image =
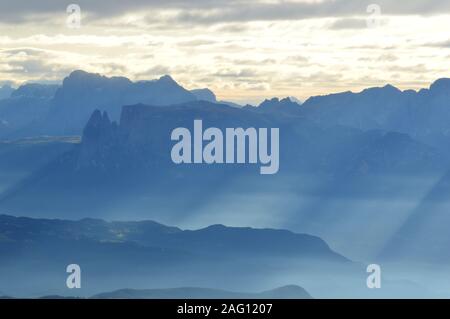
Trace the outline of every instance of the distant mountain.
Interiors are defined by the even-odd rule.
[[[292,116],[297,117],[301,116],[301,105],[293,101],[289,98],[285,98],[280,100],[279,98],[273,98],[269,100],[267,99],[265,100],[257,106],[250,105],[248,104],[243,107],[244,110],[251,111],[258,113],[263,113],[279,115],[288,116]]]
[[[55,135],[59,136],[72,135],[80,135],[85,124],[94,110],[108,111],[110,119],[118,121],[122,106],[142,103],[157,106],[166,106],[199,100],[239,107],[240,105],[230,102],[218,102],[214,93],[208,89],[198,89],[190,91],[185,89],[167,75],[155,80],[134,82],[124,77],[109,77],[78,70],[73,72],[64,79],[62,86],[33,83],[25,84],[15,90],[10,87],[6,86],[0,90],[0,138],[19,138],[46,135]]]
[[[392,236],[387,241],[380,252],[379,257],[385,260],[402,260],[414,262],[425,262],[439,264],[446,264],[450,263],[450,253],[446,252],[450,244],[450,237],[448,234],[448,226],[450,222],[449,207],[450,181],[450,170],[441,176],[437,176],[435,180],[430,185],[426,192],[407,216],[404,221]]]
[[[241,228],[214,226],[192,231],[162,225],[152,221],[130,222],[106,222],[102,220],[88,219],[77,221],[37,219],[22,218],[0,215],[0,257],[3,261],[0,267],[0,277],[2,288],[12,295],[28,280],[33,279],[33,293],[43,295],[40,291],[51,291],[59,286],[66,266],[72,263],[78,263],[83,271],[83,277],[86,284],[84,293],[124,286],[138,288],[147,285],[182,285],[190,282],[219,288],[227,286],[216,283],[211,286],[221,276],[235,276],[228,282],[235,284],[245,276],[264,276],[269,274],[274,275],[273,269],[282,266],[303,267],[303,272],[310,267],[328,265],[351,265],[347,259],[331,250],[325,242],[317,237],[280,230]],[[285,289],[279,291],[265,292],[266,296],[298,294],[300,289]],[[31,286],[23,290],[31,294]],[[117,277],[110,275],[116,273]]]
[[[20,181],[15,178],[1,186],[0,209],[8,214],[58,218],[79,218],[83,217],[122,218],[125,210],[127,217],[135,219],[156,219],[169,224],[199,225],[244,223],[258,226],[285,225],[291,230],[316,234],[330,242],[347,255],[355,250],[355,256],[373,257],[382,250],[386,238],[413,238],[416,232],[422,231],[445,247],[447,239],[444,229],[434,226],[445,225],[446,197],[450,164],[449,137],[450,109],[449,105],[450,79],[441,79],[432,84],[429,89],[402,91],[390,85],[378,88],[370,88],[358,93],[347,92],[311,98],[301,105],[289,98],[265,100],[259,107],[231,107],[224,103],[198,101],[199,97],[181,87],[167,76],[155,81],[134,83],[125,78],[109,78],[76,70],[67,79],[51,100],[48,94],[23,94],[0,101],[0,129],[10,133],[12,128],[25,126],[27,134],[49,132],[60,135],[67,131],[82,135],[82,142],[63,152],[50,152],[39,157],[46,160],[25,169]],[[276,176],[260,176],[257,165],[175,165],[170,158],[171,147],[170,132],[177,127],[191,128],[194,119],[202,119],[205,127],[272,127],[280,129],[280,170]],[[23,158],[27,151],[15,145],[6,159]],[[212,91],[200,90],[193,93],[206,95],[211,100]],[[434,251],[426,248],[431,241],[423,241],[422,251]],[[361,227],[370,219],[371,227]],[[24,162],[18,160],[17,171]],[[144,100],[148,104],[136,103]]]
[[[91,299],[312,299],[311,295],[302,287],[294,285],[290,285],[258,293],[249,293],[233,292],[225,290],[189,287],[157,289],[121,289],[109,292],[99,293],[88,298]],[[45,295],[37,299],[49,299],[53,300],[60,299],[86,299],[81,297],[54,295]],[[14,299],[14,297],[6,296],[0,294],[0,299]]]
[[[324,241],[317,237],[280,230],[243,228],[226,227],[222,225],[216,225],[193,231],[184,231],[178,228],[165,226],[152,221],[132,222],[106,222],[102,220],[84,219],[76,222],[60,220],[51,220],[20,218],[4,215],[0,215],[0,232],[2,236],[2,244],[8,245],[8,242],[17,244],[29,242],[34,242],[38,245],[53,240],[70,243],[72,241],[82,240],[95,243],[121,243],[134,244],[143,247],[155,247],[162,248],[168,251],[185,251],[206,256],[219,255],[223,257],[228,256],[246,255],[250,257],[260,256],[310,258],[318,258],[332,261],[345,262],[345,258],[333,252]]]
[[[423,89],[417,92],[412,90],[401,91],[390,84],[379,88],[370,88],[358,93],[347,92],[322,96],[310,97],[302,106],[302,115],[311,120],[322,125],[342,125],[365,130],[379,129],[386,131],[394,131],[408,134],[416,139],[447,152],[447,146],[450,141],[450,104],[449,100],[450,90],[450,79],[439,79],[431,85],[429,89]]]
[[[333,247],[354,258],[372,258],[395,229],[394,225],[402,223],[408,211],[428,190],[431,181],[448,170],[448,158],[435,149],[404,134],[377,130],[367,131],[341,126],[323,127],[299,115],[259,112],[200,101],[165,107],[133,105],[124,107],[119,124],[112,121],[106,113],[94,112],[85,128],[81,143],[68,152],[59,156],[25,179],[6,189],[0,196],[0,211],[19,216],[77,219],[87,217],[114,219],[155,219],[167,224],[204,226],[217,223],[239,225],[246,224],[261,227],[284,226],[292,231],[315,234],[333,243]],[[259,165],[174,165],[169,154],[174,143],[170,140],[171,131],[178,126],[192,129],[193,120],[202,118],[205,127],[280,127],[280,172],[272,176],[259,175]],[[369,219],[371,228],[364,227]]]
[[[280,112],[288,114],[300,115],[299,114],[301,110],[300,105],[301,107],[301,105],[294,101],[293,101],[289,98],[280,99],[276,98],[272,98],[274,99],[264,101],[256,108],[252,110],[254,110],[264,112]]]
[[[432,147],[416,141],[407,135],[380,131],[364,131],[337,126],[323,128],[300,116],[233,108],[226,105],[197,101],[166,107],[134,105],[124,107],[119,124],[112,121],[106,113],[95,111],[85,127],[81,145],[2,194],[0,198],[0,208],[13,213],[26,212],[28,216],[60,217],[61,212],[74,218],[91,216],[98,217],[110,217],[112,201],[119,201],[121,205],[134,213],[136,217],[167,218],[165,222],[176,222],[181,215],[191,215],[190,209],[185,207],[185,202],[219,194],[208,186],[211,182],[223,186],[220,192],[223,197],[238,190],[232,183],[235,178],[254,180],[253,192],[270,192],[277,185],[282,185],[285,178],[307,181],[313,174],[325,184],[318,189],[314,183],[304,182],[294,192],[298,194],[313,194],[327,198],[361,196],[392,197],[406,189],[372,182],[369,177],[375,175],[381,178],[391,176],[425,176],[446,170],[448,166],[446,157]],[[275,176],[261,176],[258,172],[258,165],[213,165],[203,167],[195,165],[176,166],[172,161],[170,155],[173,143],[170,139],[171,130],[178,127],[192,128],[194,119],[202,118],[205,126],[212,126],[224,129],[228,127],[280,127],[280,172]],[[35,202],[50,197],[56,199],[39,204]],[[167,199],[171,205],[161,204]],[[170,200],[176,194],[178,201]],[[341,185],[342,180],[346,181],[345,185]]]
[[[33,138],[14,140],[6,140],[0,141],[0,174],[2,178],[0,182],[0,192],[17,183],[21,180],[26,178],[42,167],[52,162],[63,154],[73,149],[80,142],[80,138],[74,137],[37,137]]]
[[[118,120],[122,105],[140,103],[146,103],[159,106],[163,106],[197,100],[196,96],[178,84],[169,76],[164,76],[157,80],[133,82],[124,77],[107,77],[82,71],[74,71],[64,79],[62,87],[57,91],[51,104],[51,108],[47,117],[40,127],[40,131],[48,134],[67,135],[79,134],[92,113],[96,109],[108,112],[112,119]]]
[[[11,94],[11,97],[23,97],[34,98],[49,99],[53,98],[55,94],[60,87],[59,85],[50,85],[34,83],[28,83],[30,84],[25,84],[21,86]]]
[[[106,110],[113,119],[118,120],[122,105],[141,103],[148,103],[153,105],[162,106],[197,100],[196,96],[179,85],[169,76],[164,76],[157,80],[133,82],[124,77],[107,77],[82,71],[74,71],[64,79],[62,86],[38,84],[34,83],[26,84],[11,92],[8,98],[0,99],[0,138],[19,138],[46,135],[80,135],[84,126],[92,113],[95,109]]]
[[[242,108],[243,106],[237,103],[229,101],[222,101],[222,99],[219,103],[223,104],[236,108]]]
[[[9,98],[14,91],[15,89],[13,88],[9,85],[2,85],[4,86],[0,87],[0,100],[7,98]]]
[[[100,165],[114,166],[116,169],[136,167],[142,174],[142,169],[151,170],[154,165],[162,165],[168,169],[175,167],[171,162],[170,152],[173,142],[168,138],[160,140],[160,136],[169,137],[172,130],[178,127],[192,127],[194,119],[202,118],[206,125],[224,129],[228,127],[279,127],[283,133],[280,143],[284,145],[280,154],[284,169],[289,174],[307,171],[326,171],[336,176],[348,174],[392,174],[425,173],[437,170],[441,171],[447,167],[446,157],[434,148],[416,141],[406,134],[373,130],[368,132],[336,126],[324,129],[299,116],[284,116],[283,112],[279,113],[255,112],[247,108],[241,109],[205,102],[191,102],[162,109],[157,107],[142,105],[127,106],[123,108],[122,116],[119,124],[110,121],[106,113],[94,112],[84,131],[83,139],[76,165],[94,168]],[[289,102],[283,104],[289,107],[298,108]],[[164,123],[157,123],[158,118],[165,118]],[[359,169],[362,165],[366,166],[363,172]],[[243,170],[253,170],[247,165]],[[176,165],[176,170],[184,169]],[[416,171],[420,166],[421,172]],[[98,156],[105,158],[102,161]]]
[[[217,102],[216,96],[215,95],[211,90],[207,89],[194,89],[196,90],[191,90],[190,92],[195,95],[198,100],[201,100],[214,103]]]
[[[242,106],[236,103],[235,103],[228,101],[218,101],[216,95],[210,90],[206,88],[204,89],[196,89],[189,91],[195,95],[198,101],[205,101],[213,103],[224,104],[232,107],[241,108]]]
[[[178,84],[169,76],[163,76],[159,80],[135,82],[123,77],[107,77],[82,71],[74,71],[64,81],[62,86],[55,92],[57,86],[45,86],[37,84],[28,84],[14,92],[12,96],[27,98],[41,98],[51,99],[51,103],[44,103],[45,107],[39,107],[44,101],[8,101],[19,107],[11,106],[12,111],[4,116],[0,111],[0,131],[14,132],[15,137],[42,135],[67,135],[80,134],[89,117],[95,109],[108,112],[110,119],[118,121],[122,106],[142,103],[155,106],[164,106],[200,100],[240,107],[234,103],[217,101],[214,93],[208,89],[186,90]],[[282,113],[286,115],[301,116],[321,126],[327,127],[341,125],[360,129],[364,131],[372,130],[393,131],[410,135],[414,139],[438,148],[443,152],[450,153],[445,146],[450,142],[449,130],[450,114],[448,105],[449,79],[439,79],[427,89],[423,89],[418,92],[411,90],[402,91],[390,85],[376,88],[369,88],[359,93],[346,92],[310,98],[302,104],[294,98],[276,99],[266,100],[253,111]],[[30,104],[34,106],[31,111]]]
[[[286,286],[260,293],[240,293],[214,289],[196,288],[183,288],[161,289],[146,289],[142,290],[130,289],[123,289],[111,292],[98,294],[92,297],[92,299],[310,299],[312,298],[304,288],[293,285],[291,286]]]
[[[31,84],[25,84],[12,92],[8,98],[0,99],[0,138],[8,138],[21,131],[26,129],[30,126],[33,126],[44,119],[51,107],[51,101],[58,87],[55,85]],[[24,134],[25,136],[29,136],[28,134]]]

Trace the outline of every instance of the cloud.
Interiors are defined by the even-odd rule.
[[[171,73],[171,72],[170,68],[161,65],[157,65],[157,66],[152,67],[145,70],[134,75],[139,79],[144,78],[146,79],[153,78],[164,75],[167,75]]]
[[[357,15],[366,15],[367,6],[373,3],[373,0],[350,0],[292,1],[232,0],[197,0],[193,1],[171,0],[137,0],[119,1],[99,0],[95,1],[89,0],[76,0],[77,4],[80,5],[82,11],[94,19],[99,19],[124,15],[130,13],[149,11],[156,13],[164,12],[175,13],[169,20],[173,22],[193,24],[214,24],[224,22],[264,21],[271,20],[293,20],[323,17],[347,17]],[[3,23],[29,21],[47,15],[55,15],[65,19],[66,15],[66,4],[56,0],[43,0],[31,2],[27,0],[0,1],[0,18]],[[384,15],[435,15],[445,13],[450,13],[450,2],[446,0],[411,0],[407,2],[387,0],[376,0]]]
[[[392,71],[409,72],[407,73],[418,74],[425,74],[430,72],[431,71],[429,67],[428,67],[424,64],[417,64],[415,65],[391,65],[390,68]]]
[[[225,33],[231,33],[231,34],[244,32],[248,30],[248,26],[247,26],[243,24],[236,23],[234,24],[230,24],[222,25],[217,27],[216,32]]]
[[[23,48],[15,48],[0,50],[0,77],[4,77],[15,84],[31,81],[58,82],[74,69],[71,66],[61,61],[59,53],[48,50],[35,49],[25,47]]]
[[[440,48],[450,48],[450,38],[449,40],[440,42],[428,43],[425,44],[425,46],[435,47]]]
[[[0,2],[0,81],[27,81],[63,78],[74,68],[107,75],[123,75],[135,80],[147,80],[169,73],[185,87],[211,87],[222,100],[259,100],[267,97],[296,95],[304,99],[309,96],[342,90],[358,89],[363,85],[388,79],[398,86],[415,80],[423,64],[420,82],[427,83],[439,77],[448,76],[449,62],[448,51],[435,48],[450,48],[447,29],[450,9],[450,1],[433,0],[429,1],[413,0],[407,2],[388,0],[227,0],[147,0],[109,1],[76,0],[82,11],[82,28],[74,30],[66,28],[66,4],[56,0],[27,1],[17,0]],[[366,6],[375,2],[381,6],[381,21],[390,21],[377,28],[367,28],[366,18],[371,18]],[[399,64],[401,68],[390,68]]]
[[[284,60],[284,64],[285,63],[293,65],[303,65],[307,63],[308,63],[309,59],[306,57],[302,55],[297,55],[293,56],[289,56]]]
[[[330,25],[329,29],[335,30],[354,29],[358,29],[367,28],[367,21],[366,19],[352,18],[348,18],[344,19],[341,19],[337,20]]]
[[[52,64],[47,61],[51,61],[50,56],[51,54],[47,53],[46,51],[26,48],[16,48],[14,49],[0,50],[0,57],[2,57],[2,61],[7,65],[0,70],[4,73],[20,73],[28,75],[26,76],[31,76],[47,74],[52,71]]]
[[[23,72],[30,75],[41,75],[47,73],[52,70],[51,69],[51,65],[41,60],[33,59],[26,59],[28,60],[20,61],[13,61],[9,62],[9,65],[13,67],[12,72],[14,73],[19,72]]]
[[[379,56],[377,60],[381,62],[393,62],[398,60],[399,58],[393,54],[387,53]]]
[[[244,69],[239,71],[233,70],[221,70],[213,74],[213,76],[223,78],[251,78],[256,76],[257,75],[256,70],[252,69]]]
[[[26,47],[22,48],[18,48],[6,49],[0,50],[0,54],[6,56],[6,57],[21,56],[44,56],[48,53],[44,50],[40,50],[35,48],[29,48]]]
[[[213,45],[217,43],[217,41],[206,39],[196,39],[192,40],[184,41],[177,43],[178,46],[185,47],[195,47],[204,46]]]

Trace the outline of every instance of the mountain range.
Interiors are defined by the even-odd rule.
[[[198,235],[213,231],[214,237],[221,232],[221,226],[207,227],[212,224],[245,225],[261,228],[277,228],[317,235],[337,251],[354,260],[375,261],[407,261],[450,264],[450,254],[446,253],[450,238],[447,231],[450,184],[450,153],[447,146],[450,136],[450,79],[438,79],[427,89],[402,91],[391,85],[363,90],[358,93],[348,92],[312,97],[303,102],[288,98],[266,100],[257,106],[242,106],[220,101],[210,89],[186,90],[168,75],[152,81],[135,82],[123,77],[108,77],[76,70],[59,85],[27,84],[17,89],[2,88],[0,98],[0,172],[3,178],[0,184],[0,211],[9,215],[59,219],[102,218],[109,220],[153,220],[186,228],[201,228],[202,232],[193,233],[204,241],[214,243],[213,237]],[[205,127],[274,127],[280,129],[280,171],[275,176],[261,176],[254,165],[176,165],[170,160],[171,132],[176,127],[192,128],[194,119],[202,119]],[[184,251],[161,257],[164,261],[185,256],[184,241],[191,247],[194,237],[184,238],[189,232],[176,233],[163,248],[157,241],[157,247],[170,253],[177,247]],[[195,247],[196,253],[212,252],[199,244]],[[123,249],[131,254],[143,248],[139,246]],[[143,254],[159,256],[158,250]],[[233,247],[246,248],[239,243],[233,242]],[[105,290],[121,289],[124,285],[111,287]],[[184,286],[182,282],[173,282],[173,286]],[[279,246],[271,248],[288,253]]]
[[[144,103],[159,106],[163,106],[199,100],[217,102],[216,96],[209,89],[186,90],[167,75],[155,80],[134,82],[124,77],[107,77],[78,70],[73,72],[65,78],[61,86],[31,83],[23,85],[15,90],[8,86],[3,87],[0,94],[0,120],[3,124],[0,131],[0,136],[8,138],[26,137],[44,135],[79,135],[90,116],[94,110],[108,111],[110,117],[114,120],[119,120],[122,105]],[[239,106],[230,102],[225,102],[235,106]]]
[[[123,289],[111,292],[98,294],[92,297],[94,299],[173,299],[255,299],[313,299],[304,288],[294,285],[290,285],[258,293],[247,293],[233,292],[213,289],[191,288],[153,289],[138,290],[132,289]]]
[[[152,221],[130,222],[107,222],[102,220],[86,219],[76,221],[20,218],[3,215],[0,218],[0,256],[2,260],[0,275],[1,289],[11,295],[37,296],[67,292],[64,279],[66,266],[72,263],[78,263],[82,270],[83,285],[81,292],[86,295],[122,287],[177,286],[200,284],[215,287],[237,287],[240,279],[246,277],[250,287],[252,282],[258,282],[260,287],[265,285],[265,276],[273,276],[283,268],[298,267],[306,274],[308,269],[321,265],[353,267],[347,259],[331,250],[325,242],[317,237],[280,230],[266,229],[238,228],[215,225],[200,230],[182,230],[176,227],[169,227]],[[216,282],[228,277],[228,282],[218,286]],[[124,296],[123,291],[114,294]]]
[[[113,120],[107,111],[93,110],[83,130],[81,142],[64,152],[54,151],[55,157],[4,190],[0,197],[0,209],[9,214],[39,217],[70,218],[94,217],[112,219],[155,219],[165,223],[201,227],[215,222],[245,224],[267,227],[275,226],[318,235],[333,243],[338,250],[356,259],[372,258],[383,254],[385,239],[393,236],[433,183],[449,170],[448,155],[442,148],[428,144],[405,133],[375,129],[364,130],[339,123],[325,125],[316,119],[305,117],[302,110],[310,102],[300,105],[287,99],[265,101],[260,107],[235,108],[228,105],[197,100],[168,106],[156,106],[141,104],[123,106],[119,121]],[[231,166],[210,165],[206,167],[194,165],[178,166],[171,161],[170,151],[173,144],[170,138],[171,131],[178,127],[192,128],[194,119],[202,119],[205,125],[224,129],[228,127],[280,127],[280,172],[274,176],[259,176],[256,166],[243,165]],[[386,225],[385,218],[375,219],[369,232],[361,226],[375,214],[389,217],[392,224]],[[361,244],[356,240],[362,236],[368,237],[367,243]],[[342,227],[352,227],[352,231],[342,235]],[[282,212],[276,203],[283,203]],[[17,152],[25,152],[21,147]]]
[[[224,290],[205,288],[188,287],[157,289],[121,289],[109,292],[105,292],[89,297],[89,299],[312,299],[308,292],[302,287],[294,285],[289,285],[258,293],[253,293],[233,292]],[[81,299],[80,297],[55,295],[48,295],[37,298],[40,299]],[[14,297],[4,295],[0,293],[0,299],[14,299]]]

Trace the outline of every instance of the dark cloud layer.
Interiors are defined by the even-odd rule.
[[[410,0],[406,2],[395,0],[328,0],[314,3],[300,2],[285,2],[275,3],[246,0],[193,0],[187,1],[183,0],[135,0],[121,1],[99,0],[76,0],[72,2],[79,4],[83,11],[97,18],[106,18],[122,15],[126,13],[147,10],[163,10],[174,9],[180,11],[173,22],[197,24],[211,24],[223,22],[244,22],[260,20],[278,20],[305,19],[319,17],[343,17],[367,14],[366,9],[369,4],[376,3],[381,7],[383,14],[390,15],[406,15],[413,14],[428,15],[450,13],[450,0]],[[18,0],[12,1],[0,0],[0,18],[3,23],[26,21],[39,15],[58,14],[65,14],[66,4],[58,0],[42,0],[38,1]]]

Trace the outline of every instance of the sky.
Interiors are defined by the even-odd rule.
[[[243,103],[256,103],[267,98],[293,96],[303,100],[311,96],[346,91],[359,91],[368,87],[391,84],[403,89],[418,89],[427,87],[438,78],[450,77],[450,0],[369,0],[130,0],[126,1],[88,0],[42,0],[38,1],[18,0],[0,0],[0,85],[9,84],[16,86],[28,82],[58,83],[73,70],[80,69],[109,76],[125,76],[133,80],[150,80],[168,74],[187,89],[208,87],[215,92],[219,99]]]

